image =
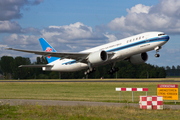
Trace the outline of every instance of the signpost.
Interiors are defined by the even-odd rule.
[[[121,91],[132,91],[132,102],[134,102],[133,95],[133,91],[146,91],[146,97],[147,95],[148,88],[115,88],[117,89],[115,90],[120,92],[119,94],[120,96],[120,100],[121,102]]]
[[[163,100],[174,100],[178,100],[178,85],[176,84],[158,84],[157,87],[157,96],[163,96]],[[175,102],[176,105],[176,101]]]

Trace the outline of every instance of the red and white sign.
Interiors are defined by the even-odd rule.
[[[144,109],[163,109],[163,96],[139,96],[140,98],[139,104],[139,108]]]
[[[158,84],[157,87],[160,88],[178,88],[178,85],[176,84]]]
[[[116,91],[148,91],[148,88],[116,88]]]
[[[52,52],[53,51],[52,48],[48,47],[47,47],[45,51],[46,52]],[[48,56],[48,58],[51,58],[51,56]]]

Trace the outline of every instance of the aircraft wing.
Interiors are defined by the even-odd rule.
[[[25,67],[37,68],[48,67],[53,67],[53,65],[40,64],[36,64],[38,65],[21,65],[19,66],[20,68]]]
[[[86,59],[89,55],[91,53],[85,53],[71,52],[62,52],[64,53],[60,52],[48,52],[38,51],[24,50],[20,49],[6,48],[8,50],[20,51],[22,52],[33,53],[39,55],[47,56],[60,57],[62,59],[66,58],[69,59],[75,59],[77,61],[83,62],[87,62]],[[108,56],[114,55],[114,53],[112,52],[107,52]]]

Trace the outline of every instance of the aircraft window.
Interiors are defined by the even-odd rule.
[[[158,34],[158,36],[161,36],[166,34]]]
[[[141,39],[141,37],[138,38]]]
[[[138,40],[138,38],[135,39]]]
[[[144,38],[144,36],[141,37]]]

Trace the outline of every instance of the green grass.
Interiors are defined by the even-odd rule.
[[[71,120],[120,120],[118,119],[125,120],[156,120],[154,119],[161,120],[159,119],[168,120],[179,120],[180,118],[180,110],[173,110],[169,109],[163,110],[141,110],[137,108],[131,107],[116,107],[96,106],[48,106],[32,105],[14,106],[10,106],[7,104],[5,105],[1,105],[0,108],[0,119],[4,119],[9,120],[7,119],[12,119],[17,120],[15,119],[28,120],[48,120],[52,119]]]
[[[24,83],[20,82],[17,83],[13,82],[3,83],[3,81],[0,85],[0,99],[37,99],[52,100],[85,101],[90,101],[113,102],[119,102],[119,92],[116,92],[115,89],[117,87],[145,87],[149,88],[148,95],[157,95],[157,84],[178,84],[180,88],[180,83],[170,83],[166,82],[162,83],[134,83],[136,82],[129,83],[125,83],[115,82],[111,83],[103,82],[105,83],[95,82],[64,82],[60,83],[60,82],[53,83],[45,82],[44,83],[40,82],[39,83],[33,82],[34,83],[28,82]],[[79,106],[81,105],[73,106],[47,106],[35,105],[31,105],[9,106],[11,105],[0,103],[0,119],[4,119],[8,120],[13,119],[38,120],[60,119],[63,120],[82,120],[80,119],[87,120],[110,120],[108,119],[117,120],[115,119],[129,120],[150,119],[176,120],[180,119],[180,110],[173,110],[169,109],[161,110],[142,110],[138,108],[130,107],[118,107],[96,106]],[[121,102],[132,102],[132,92],[121,92]],[[139,101],[139,96],[147,94],[144,92],[134,92],[134,100],[137,104]],[[168,101],[167,100],[168,104],[173,104],[173,101]],[[180,102],[178,99],[177,104],[180,104]]]
[[[173,84],[171,83],[132,83],[128,83],[114,82],[110,83],[106,82],[65,82],[59,83],[61,82],[53,83],[43,82],[35,83],[37,82],[30,83],[32,82],[21,83],[23,82],[17,83],[13,82],[9,82],[7,83],[0,83],[0,99],[31,99],[52,100],[58,100],[79,101],[88,101],[115,102],[119,102],[119,92],[116,92],[115,89],[117,87],[136,87],[140,88],[142,87],[149,88],[148,95],[157,95],[157,84]],[[123,92],[125,91],[121,92],[121,101],[131,102],[132,100],[132,92]],[[142,95],[146,95],[146,92],[134,92],[134,102],[138,103],[139,101],[139,96]],[[180,83],[172,83],[174,84],[178,84],[180,88]],[[180,100],[178,100],[177,103],[180,103]],[[172,101],[168,101],[166,102],[170,102]]]

